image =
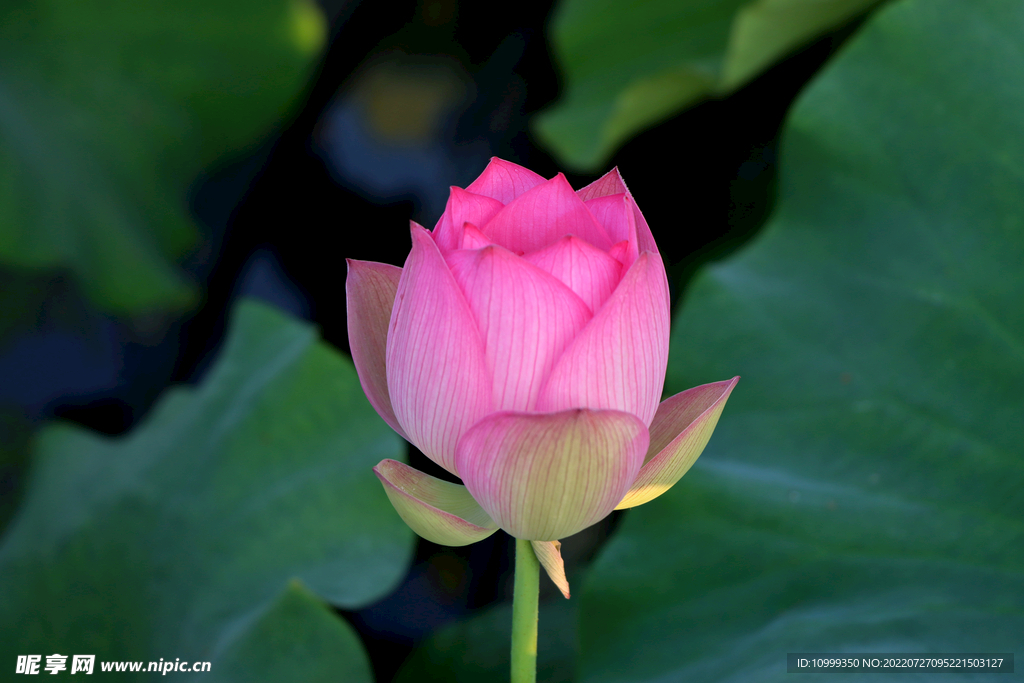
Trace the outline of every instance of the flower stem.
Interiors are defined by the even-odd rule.
[[[511,683],[535,683],[536,679],[539,574],[539,563],[530,541],[526,540],[516,539],[516,551],[511,646]]]

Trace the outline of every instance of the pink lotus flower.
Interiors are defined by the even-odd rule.
[[[562,174],[548,180],[520,166],[495,158],[467,189],[452,188],[446,210],[432,232],[412,223],[412,249],[403,269],[384,264],[350,260],[347,287],[350,345],[360,380],[371,403],[387,423],[431,459],[465,482],[462,486],[442,481],[389,459],[374,468],[399,514],[420,536],[445,545],[465,545],[501,529],[518,538],[547,543],[575,533],[605,518],[612,510],[641,504],[663,493],[683,475],[703,449],[738,378],[690,389],[660,403],[667,363],[670,321],[669,289],[664,266],[650,229],[616,169],[576,193]]]

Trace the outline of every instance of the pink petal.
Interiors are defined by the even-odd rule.
[[[481,417],[491,412],[491,382],[482,340],[466,300],[429,233],[420,226],[412,223],[413,246],[400,279],[389,328],[386,360],[389,393],[396,417],[411,441],[433,461],[457,475],[454,464],[456,444],[464,432]]]
[[[479,230],[476,226],[471,223],[465,223],[463,229],[462,240],[460,245],[460,249],[465,250],[470,250],[479,249],[490,245],[491,243]]]
[[[382,418],[398,433],[408,440],[395,415],[388,391],[385,360],[388,327],[402,269],[388,264],[347,259],[348,275],[346,280],[347,320],[349,341],[352,358],[362,387],[371,404]]]
[[[649,226],[639,209],[616,167],[594,182],[578,191],[578,195],[585,201],[604,196],[623,193],[629,198],[637,227],[638,246],[639,252],[648,251],[659,253]]]
[[[584,301],[559,280],[499,246],[491,245],[479,250],[454,252],[447,257],[452,274],[464,293],[483,336],[488,364],[493,370],[493,410],[532,410],[545,378],[558,357],[592,316]]]
[[[660,253],[653,235],[647,222],[632,196],[627,191],[627,198],[631,206],[636,225],[637,235],[637,242],[639,251],[649,251],[658,254]]]
[[[600,178],[591,183],[585,187],[577,191],[578,196],[585,201],[591,200],[595,198],[619,194],[624,194],[628,191],[619,171],[617,167],[615,167]]]
[[[574,409],[557,413],[535,414],[503,412],[487,416],[471,428],[459,442],[456,461],[463,480],[473,497],[498,525],[514,537],[536,541],[553,541],[573,534],[606,517],[624,495],[639,471],[649,440],[647,429],[634,415],[620,412]]]
[[[622,241],[613,245],[608,254],[624,266],[629,257],[630,247],[630,243],[627,241]]]
[[[645,464],[623,500],[617,505],[616,509],[632,508],[656,498],[673,486],[691,467],[707,445],[727,400],[740,377],[735,377],[730,380],[703,385],[684,391],[662,402],[651,425],[650,433],[651,437]]]
[[[597,311],[617,286],[623,271],[622,264],[605,252],[574,236],[566,236],[547,247],[524,256],[523,260],[533,264],[555,277],[567,286],[581,298],[592,311]]]
[[[469,185],[466,189],[471,192],[496,199],[503,204],[508,204],[517,197],[535,186],[546,181],[543,177],[517,164],[500,159],[496,157],[492,157],[488,165],[480,176]]]
[[[464,546],[492,535],[498,527],[475,501],[464,486],[442,481],[395,460],[385,459],[372,469],[383,485],[387,495],[398,513],[411,529],[426,540],[445,546]]]
[[[531,541],[535,554],[554,584],[558,587],[566,599],[570,599],[570,589],[565,572],[563,560],[560,551],[561,545],[560,541]]]
[[[463,225],[467,222],[483,225],[499,212],[504,204],[488,196],[482,196],[457,187],[451,187],[449,199],[445,210],[433,231],[433,237],[442,253],[458,249],[462,236]]]
[[[639,254],[638,248],[636,226],[631,202],[625,194],[604,196],[586,201],[585,204],[597,220],[604,227],[613,243],[619,243],[626,242],[627,247],[622,262],[627,268],[635,261]]]
[[[598,222],[603,226],[613,243],[625,240],[635,241],[635,226],[625,193],[613,195],[608,195],[585,201],[584,203]]]
[[[542,248],[566,235],[572,234],[603,250],[610,248],[612,243],[603,228],[573,191],[564,175],[558,173],[556,177],[527,191],[507,205],[480,229],[495,243],[500,244],[516,254],[528,253]]]
[[[668,282],[660,256],[644,251],[625,275],[616,290],[556,363],[537,401],[537,410],[551,412],[577,407],[618,410],[636,415],[646,425],[650,424],[657,409],[663,386],[667,364],[669,330]]]

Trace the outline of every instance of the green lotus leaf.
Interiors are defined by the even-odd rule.
[[[784,681],[787,652],[1021,652],[1024,648],[1024,320],[1024,64],[1024,10],[1010,0],[903,0],[877,12],[799,99],[784,130],[778,211],[760,235],[735,257],[709,267],[690,286],[675,324],[667,393],[737,373],[742,378],[703,457],[671,492],[630,513],[591,571],[581,593],[581,681]]]
[[[792,51],[862,13],[880,0],[648,0],[640,4],[600,0],[562,0],[552,17],[551,37],[555,53],[563,70],[567,88],[562,99],[536,119],[536,131],[541,141],[568,166],[591,172],[601,169],[618,146],[640,131],[705,98],[730,93]]]
[[[83,290],[98,307],[115,314],[184,306],[194,299],[194,289],[174,262],[193,245],[197,232],[187,204],[190,189],[205,168],[256,147],[286,113],[310,76],[326,35],[326,20],[312,0],[194,0],[135,2],[128,0],[13,0],[0,4],[0,264],[19,269],[70,269],[79,277]]]
[[[356,652],[352,671],[368,671],[354,632],[321,601],[351,610],[367,606],[393,589],[405,572],[413,552],[413,535],[392,509],[371,469],[380,459],[401,457],[405,446],[366,401],[351,363],[318,339],[313,328],[254,301],[236,306],[229,335],[217,362],[199,386],[170,389],[133,431],[114,439],[61,423],[39,434],[25,501],[0,544],[0,623],[15,625],[0,643],[0,659],[13,663],[20,654],[95,654],[99,661],[178,659],[211,662],[213,679],[338,681],[337,653]],[[278,679],[259,674],[264,671],[294,672]],[[323,661],[297,661],[314,655]],[[260,667],[248,655],[257,653]]]

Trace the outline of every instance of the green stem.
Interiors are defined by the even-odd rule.
[[[511,645],[511,683],[535,683],[536,679],[539,574],[540,565],[530,541],[526,540],[516,539],[516,552]]]

